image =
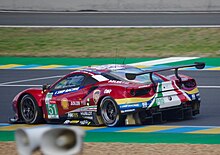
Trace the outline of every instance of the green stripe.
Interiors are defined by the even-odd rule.
[[[55,64],[60,65],[79,65],[86,66],[93,65],[112,64],[116,63],[121,64],[122,64],[124,60],[125,65],[126,64],[141,62],[159,59],[160,58],[125,58],[127,59],[121,58],[75,58],[64,58],[46,57],[0,57],[0,65],[11,64],[17,64],[28,65],[32,64],[47,65]],[[220,66],[220,58],[199,58],[197,59],[189,60],[171,63],[163,64],[165,65],[172,66],[179,65],[190,64],[196,62],[206,62],[206,65],[211,66]]]
[[[200,144],[220,144],[220,134],[194,134],[174,133],[133,133],[105,132],[87,132],[84,141],[87,142],[112,142],[133,143],[181,143]],[[0,131],[0,141],[14,141],[14,131]]]
[[[0,131],[0,141],[14,141],[15,140],[14,135],[15,131]]]
[[[126,64],[135,63],[144,61],[148,61],[157,59],[159,58],[125,58],[127,59],[121,58],[80,58],[60,58],[48,57],[44,58],[22,57],[0,57],[0,63],[1,65],[10,64],[17,64],[28,65],[32,64],[47,65],[53,64],[62,65],[76,65],[87,66],[94,65],[111,64],[115,64],[113,63],[122,64],[123,62]]]
[[[205,62],[207,66],[220,66],[220,58],[199,58],[197,59],[189,60],[177,62],[164,64],[164,65],[173,66],[180,65],[191,64],[195,62]]]
[[[171,133],[173,134],[167,133],[116,133],[98,133],[93,132],[95,133],[87,133],[87,135],[85,139],[86,142],[113,142],[132,143],[181,143],[200,144],[220,144],[220,134],[216,135],[192,134],[177,134]]]

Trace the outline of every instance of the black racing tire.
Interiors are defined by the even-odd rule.
[[[118,105],[113,98],[112,98],[108,96],[103,98],[100,104],[100,111],[102,119],[106,126],[110,127],[121,126],[125,125],[125,119],[126,117],[122,115],[121,116],[120,110]]]
[[[30,124],[36,124],[43,123],[44,121],[43,117],[43,113],[42,109],[38,106],[37,102],[33,96],[29,94],[27,94],[23,96],[19,105],[19,108],[21,116],[25,123]]]

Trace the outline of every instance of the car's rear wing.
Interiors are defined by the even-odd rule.
[[[156,85],[155,81],[153,79],[153,73],[155,72],[159,72],[169,70],[175,70],[175,75],[180,82],[181,84],[182,80],[181,78],[178,74],[178,69],[183,68],[192,67],[196,67],[198,69],[203,69],[205,67],[205,63],[203,62],[195,62],[194,64],[184,65],[177,66],[165,68],[153,70],[149,70],[138,73],[125,73],[126,78],[129,80],[134,80],[136,77],[137,76],[145,74],[150,74],[150,79],[153,84]]]

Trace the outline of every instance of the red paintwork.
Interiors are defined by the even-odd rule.
[[[86,106],[88,97],[90,99],[90,106],[99,104],[100,100],[104,97],[110,94],[104,94],[105,90],[112,90],[111,93],[111,97],[115,99],[120,99],[132,97],[132,96],[129,92],[133,89],[147,88],[151,89],[149,93],[143,96],[146,97],[150,97],[154,95],[155,93],[152,88],[152,84],[148,85],[131,83],[129,82],[116,82],[109,80],[111,81],[98,82],[94,85],[88,85],[85,87],[75,92],[71,92],[66,94],[55,96],[54,95],[50,101],[50,104],[57,104],[58,109],[60,117],[69,111],[76,109],[80,107]],[[20,117],[18,115],[18,105],[21,99],[25,94],[29,94],[33,96],[36,100],[39,107],[42,107],[45,119],[47,120],[48,119],[46,106],[45,103],[46,94],[50,91],[48,90],[44,92],[43,93],[41,88],[31,88],[23,91],[16,95],[13,101],[13,108],[16,114],[16,117]],[[91,68],[88,68],[92,70],[90,71],[78,71],[72,72],[62,78],[50,86],[52,87],[65,78],[70,75],[75,74],[81,73],[86,75],[89,76],[96,75],[96,71],[103,72],[107,72],[108,70],[107,69],[99,70],[95,70]],[[93,91],[89,94],[86,93],[90,90],[89,89],[94,86],[98,86],[98,90],[100,90],[100,96],[98,102],[94,102]],[[61,101],[63,98],[67,98],[69,102],[70,101],[75,102],[80,102],[80,105],[71,105],[71,103],[70,103],[68,108],[64,109],[61,105]],[[158,76],[165,81],[173,80],[177,80],[175,76],[173,75],[166,77],[157,73],[154,74]],[[186,80],[191,78],[187,76],[181,75],[182,78]]]

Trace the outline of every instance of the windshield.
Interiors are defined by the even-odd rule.
[[[136,68],[126,68],[124,69],[111,71],[110,74],[111,75],[121,80],[126,81],[137,83],[142,83],[147,84],[151,83],[150,76],[150,74],[145,74],[137,76],[136,77],[134,80],[129,80],[125,77],[125,73],[137,73],[144,72],[140,69]],[[156,82],[163,82],[163,80],[159,77],[157,75],[153,74],[153,80]]]

